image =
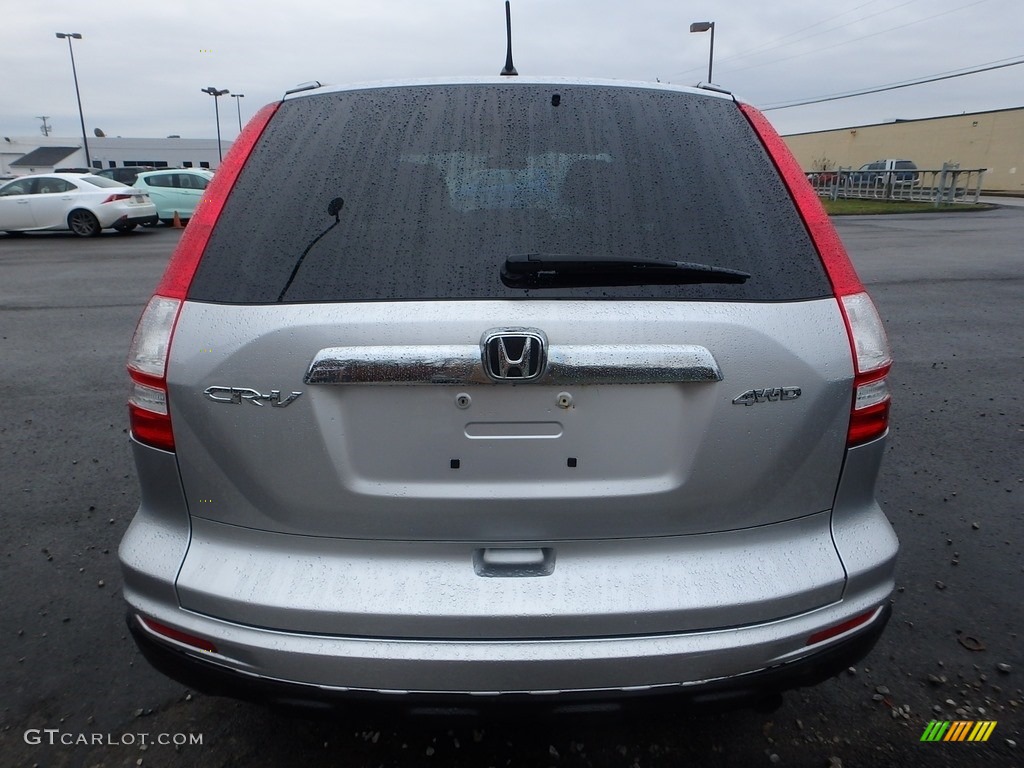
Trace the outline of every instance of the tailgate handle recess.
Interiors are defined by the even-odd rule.
[[[474,552],[473,563],[476,574],[483,577],[529,577],[548,576],[553,572],[555,565],[555,550],[551,548],[499,548],[480,548]]]

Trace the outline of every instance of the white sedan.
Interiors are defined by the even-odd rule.
[[[110,179],[82,173],[52,173],[23,176],[0,186],[0,230],[10,233],[37,230],[70,230],[77,235],[85,237],[98,235],[103,228],[113,228],[120,232],[129,232],[140,224],[156,222],[156,207],[145,192]]]

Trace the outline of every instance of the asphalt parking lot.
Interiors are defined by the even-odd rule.
[[[790,693],[776,712],[680,713],[667,710],[655,717],[627,718],[609,715],[557,720],[486,721],[368,715],[318,720],[295,719],[252,705],[195,695],[149,669],[134,648],[124,624],[116,548],[136,505],[136,486],[127,445],[124,358],[135,323],[180,233],[164,228],[86,239],[55,233],[14,238],[0,235],[0,457],[0,595],[4,612],[0,765],[81,766],[505,766],[987,766],[1024,765],[1024,652],[1021,599],[1024,589],[1024,550],[1020,535],[1024,496],[1023,322],[1024,208],[977,213],[843,218],[836,223],[886,322],[895,357],[893,424],[877,493],[903,544],[892,621],[878,647],[862,665],[816,688]],[[998,724],[987,743],[921,743],[921,733],[932,720],[994,720]]]

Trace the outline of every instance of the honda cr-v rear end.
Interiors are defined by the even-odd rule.
[[[600,695],[662,690],[702,697],[776,690],[819,680],[867,652],[887,619],[897,543],[873,493],[888,417],[888,350],[880,320],[799,168],[761,114],[719,93],[659,85],[515,78],[321,89],[294,94],[254,118],[213,180],[139,326],[130,352],[132,443],[141,483],[142,504],[121,546],[130,625],[146,656],[169,674],[208,689],[294,701],[351,693]]]

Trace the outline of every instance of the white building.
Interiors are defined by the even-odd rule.
[[[220,163],[216,139],[89,137],[87,141],[93,169],[139,165],[159,167],[198,167],[216,169]],[[45,137],[4,137],[0,138],[0,175],[19,175],[53,172],[61,168],[87,168],[86,158],[81,135],[77,138]],[[232,142],[221,141],[222,152],[226,154]]]

